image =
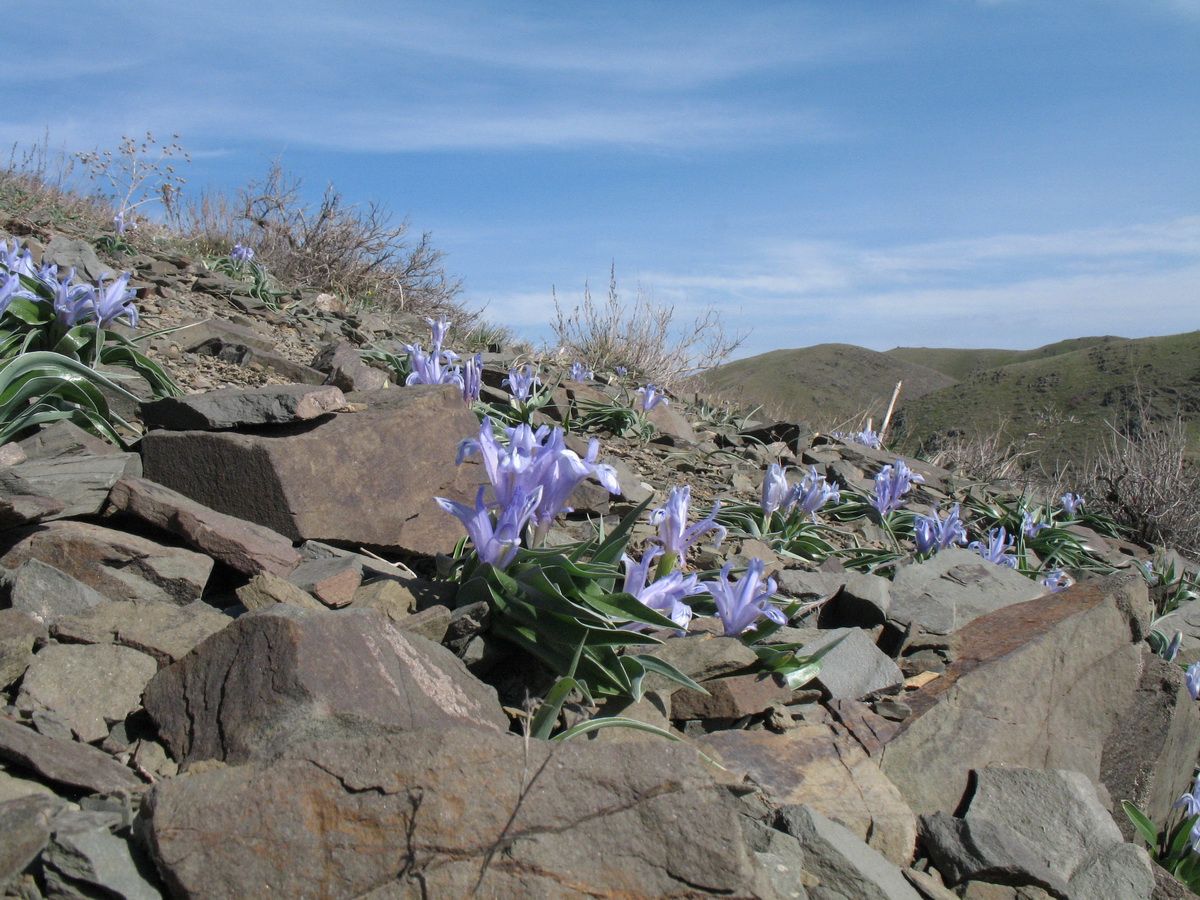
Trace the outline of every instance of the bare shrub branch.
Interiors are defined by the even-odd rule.
[[[555,321],[551,324],[560,350],[599,370],[624,366],[645,380],[665,388],[673,388],[687,375],[721,364],[744,342],[746,334],[727,335],[718,310],[708,308],[689,324],[676,326],[674,305],[659,304],[639,286],[636,300],[628,304],[618,292],[614,265],[611,269],[608,296],[603,305],[597,303],[586,284],[582,301],[567,313],[554,293]]]
[[[239,191],[237,217],[242,226],[238,238],[254,247],[258,258],[276,277],[302,285],[337,292],[374,306],[423,313],[452,313],[460,326],[469,326],[475,315],[466,312],[458,300],[462,284],[445,273],[443,252],[434,248],[428,231],[412,241],[408,219],[394,224],[391,213],[374,202],[364,205],[350,204],[330,185],[314,209],[302,200],[300,179],[286,172],[278,162],[273,162],[266,176]]]

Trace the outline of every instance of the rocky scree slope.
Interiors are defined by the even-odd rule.
[[[190,393],[137,411],[152,430],[128,453],[61,423],[1,449],[0,566],[4,571],[0,621],[0,884],[8,897],[460,897],[1021,898],[1176,898],[1181,888],[1137,847],[1113,803],[1130,798],[1159,823],[1189,781],[1200,747],[1200,720],[1178,669],[1148,652],[1151,610],[1144,581],[1127,566],[1146,549],[1088,534],[1083,537],[1120,572],[1057,591],[954,547],[887,577],[786,557],[750,537],[703,550],[695,566],[763,559],[787,599],[821,602],[776,634],[811,653],[836,640],[816,680],[800,687],[755,672],[756,654],[704,616],[687,633],[649,649],[707,688],[702,694],[653,675],[622,714],[673,731],[682,741],[614,728],[563,743],[522,736],[522,707],[554,678],[491,631],[488,604],[459,605],[456,584],[433,579],[435,554],[452,549],[462,530],[431,498],[470,499],[483,478],[475,465],[453,466],[457,441],[477,434],[479,424],[452,386],[384,387],[385,373],[362,365],[356,347],[414,337],[423,323],[343,310],[333,298],[305,295],[284,312],[264,306],[192,259],[134,258],[148,326],[190,323],[149,346]],[[817,467],[846,488],[864,489],[892,456],[776,423],[705,424],[676,404],[651,413],[658,430],[649,442],[605,436],[603,455],[617,465],[621,496],[586,482],[571,499],[576,511],[550,539],[565,540],[687,481],[696,500],[755,501],[769,463]],[[921,511],[963,490],[952,474],[910,460],[925,479],[910,504]],[[544,415],[553,423],[580,397],[605,396],[606,384],[564,385]],[[46,240],[44,252],[87,271],[89,248]],[[1200,657],[1200,617],[1180,614],[1185,661]],[[485,380],[496,386],[511,359],[502,348],[488,356]]]

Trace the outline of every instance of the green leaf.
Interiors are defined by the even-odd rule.
[[[636,654],[633,658],[637,659],[646,670],[662,675],[684,686],[707,696],[709,692],[701,685],[673,666],[660,658],[646,654]]]
[[[562,676],[545,696],[532,720],[530,733],[532,737],[544,740],[549,739],[563,704],[571,693],[579,687],[578,682],[571,676]]]

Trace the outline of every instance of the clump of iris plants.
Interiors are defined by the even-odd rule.
[[[32,427],[66,419],[123,446],[123,435],[137,434],[137,429],[111,409],[106,392],[137,402],[141,399],[120,384],[121,379],[137,377],[146,382],[155,398],[180,394],[179,389],[163,369],[139,351],[136,341],[115,330],[117,323],[136,328],[139,318],[128,273],[113,277],[106,274],[95,285],[78,278],[75,268],[61,273],[55,264],[35,266],[31,253],[17,242],[0,242],[0,443]],[[96,370],[104,365],[109,375]]]

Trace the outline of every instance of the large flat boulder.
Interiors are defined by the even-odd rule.
[[[742,834],[734,804],[691,748],[671,743],[598,744],[526,741],[511,735],[453,727],[339,742],[323,741],[293,747],[283,759],[218,769],[157,784],[142,806],[140,827],[171,896],[216,899],[272,896],[322,898],[518,897],[523,898],[619,897],[628,899],[673,897],[775,898]]]
[[[293,540],[317,539],[432,554],[449,551],[462,534],[461,524],[434,503],[436,495],[471,504],[483,475],[473,462],[455,466],[458,441],[478,434],[478,420],[462,402],[461,393],[452,385],[397,388],[352,395],[354,411],[339,412],[311,422],[256,429],[252,432],[153,431],[141,441],[145,476],[215,510],[265,526]]]
[[[178,662],[160,671],[147,686],[142,702],[177,761],[217,759],[237,764],[261,753],[276,753],[295,742],[321,737],[469,724],[484,732],[500,732],[509,726],[493,689],[469,675],[461,661],[442,646],[397,629],[377,610],[312,611],[281,603],[245,615],[206,640]]]
[[[955,812],[967,787],[969,770],[997,764],[1075,770],[1099,781],[1104,747],[1136,692],[1142,667],[1142,642],[1150,614],[1145,583],[1140,577],[1123,574],[1077,585],[1034,601],[1008,606],[978,618],[959,631],[960,653],[944,674],[904,698],[912,712],[885,746],[880,763],[916,813]]]

